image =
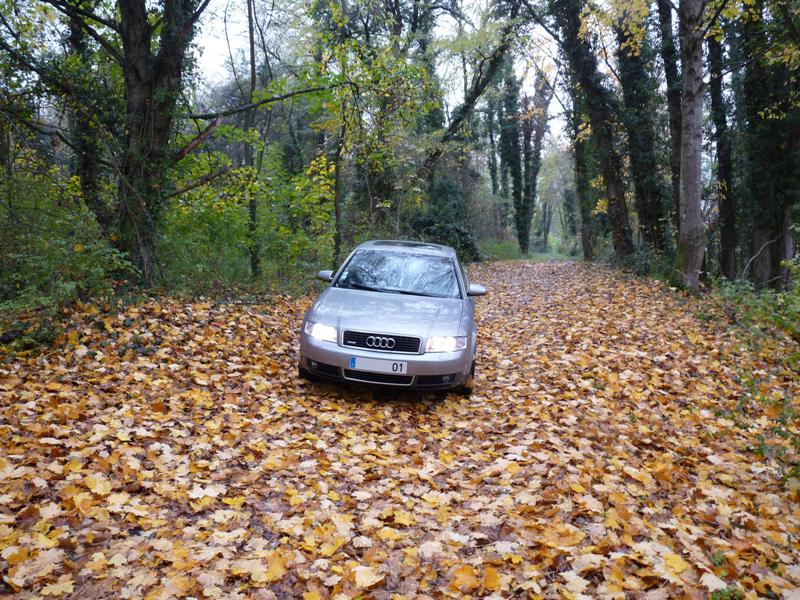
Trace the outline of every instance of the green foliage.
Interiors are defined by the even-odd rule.
[[[106,296],[112,292],[111,274],[131,275],[133,271],[122,255],[103,238],[94,216],[82,202],[78,178],[67,178],[60,168],[47,166],[30,152],[23,152],[15,161],[13,175],[0,183],[0,192],[4,200],[0,208],[3,243],[0,247],[0,310],[60,309],[78,300]]]
[[[331,265],[333,253],[333,189],[334,165],[323,156],[315,158],[304,172],[293,176],[283,170],[284,156],[278,144],[266,149],[263,160],[265,176],[258,176],[252,169],[242,168],[232,170],[209,185],[196,188],[180,196],[165,210],[162,220],[160,247],[163,264],[163,285],[195,293],[217,293],[250,285],[258,289],[302,290],[311,273]],[[251,195],[256,196],[258,221],[256,233],[263,270],[261,278],[255,282],[250,279],[248,202]],[[212,169],[223,158],[218,156],[197,155],[187,159],[176,174],[181,185]]]
[[[480,250],[476,241],[469,231],[462,226],[455,223],[439,222],[429,217],[422,217],[413,221],[411,227],[417,238],[421,240],[447,245],[455,249],[461,261],[467,263],[481,261],[481,256]]]
[[[784,264],[790,271],[793,283],[787,290],[779,292],[767,290],[756,290],[750,282],[724,283],[719,288],[719,295],[732,319],[746,329],[748,334],[757,338],[767,338],[775,334],[787,336],[800,344],[800,258],[796,257],[793,261]],[[788,363],[795,369],[800,369],[800,352],[792,356],[785,357]]]
[[[710,600],[744,600],[745,596],[741,589],[733,584],[723,589],[715,591],[710,595]]]
[[[523,260],[535,262],[542,262],[550,260],[575,260],[575,257],[558,252],[530,252],[527,256],[521,252],[517,243],[507,239],[488,239],[480,241],[480,247],[482,255],[488,260]]]

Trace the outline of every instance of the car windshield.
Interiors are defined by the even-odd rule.
[[[431,255],[370,249],[358,250],[345,267],[336,283],[336,287],[394,293],[449,298],[460,298],[460,292],[453,262],[450,258]]]

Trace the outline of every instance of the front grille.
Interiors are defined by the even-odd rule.
[[[391,352],[410,353],[419,354],[421,340],[417,337],[382,334],[377,334],[353,331],[344,331],[343,338],[343,345],[347,347],[365,348],[372,350]],[[390,348],[384,348],[372,346],[367,344],[367,340],[370,336],[385,339],[389,339],[394,340],[394,346]]]
[[[445,385],[454,382],[456,378],[456,374],[451,374],[447,375],[425,375],[417,376],[417,385],[422,386],[432,386]],[[447,382],[444,382],[444,377],[448,377]]]
[[[345,378],[348,379],[373,383],[378,383],[398,385],[411,385],[414,376],[406,376],[389,374],[366,372],[349,370],[345,369],[344,374]]]

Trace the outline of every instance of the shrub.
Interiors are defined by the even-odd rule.
[[[132,268],[122,255],[103,237],[94,215],[82,202],[78,178],[69,178],[57,167],[47,167],[40,159],[29,153],[19,157],[15,164],[14,175],[1,184],[6,201],[0,207],[2,245],[0,245],[0,309],[7,311],[21,311],[43,309],[60,309],[78,300],[107,295],[112,291],[112,273],[129,272]]]

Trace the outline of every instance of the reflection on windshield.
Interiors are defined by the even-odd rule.
[[[452,259],[445,257],[411,253],[366,249],[357,252],[346,266],[337,282],[337,287],[406,294],[451,298],[460,298],[460,293]]]

